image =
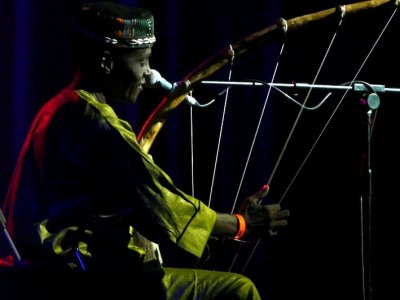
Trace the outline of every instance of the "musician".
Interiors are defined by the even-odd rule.
[[[242,274],[196,269],[176,268],[162,264],[162,245],[174,245],[195,257],[201,257],[210,238],[223,238],[250,239],[275,235],[279,229],[287,225],[288,210],[281,209],[279,205],[262,205],[258,203],[267,195],[268,187],[263,188],[248,197],[248,205],[239,215],[217,212],[175,186],[173,181],[140,146],[130,124],[117,116],[115,106],[121,103],[135,104],[140,93],[147,85],[151,73],[150,59],[155,41],[153,15],[145,9],[106,2],[85,3],[80,10],[74,44],[77,51],[77,71],[72,83],[43,105],[36,116],[23,146],[3,207],[7,220],[8,229],[25,265],[40,266],[40,270],[65,271],[69,274],[101,274],[113,272],[111,277],[129,273],[129,283],[117,287],[128,292],[149,281],[157,285],[149,291],[163,299],[260,299],[259,293],[251,280]],[[95,288],[103,292],[106,285],[97,284]],[[110,291],[117,292],[115,285]]]

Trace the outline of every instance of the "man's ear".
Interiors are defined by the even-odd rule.
[[[113,58],[110,52],[106,50],[105,50],[102,55],[100,65],[102,70],[104,70],[105,74],[110,74],[113,68]]]

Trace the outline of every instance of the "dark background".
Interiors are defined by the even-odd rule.
[[[151,150],[154,160],[169,173],[177,185],[187,192],[192,192],[191,135],[190,114],[193,118],[194,153],[193,166],[194,195],[219,211],[231,212],[236,197],[239,205],[243,199],[270,181],[271,190],[264,203],[279,203],[291,211],[289,227],[274,238],[261,241],[243,273],[253,279],[265,299],[365,299],[365,284],[372,289],[373,299],[393,299],[399,294],[394,285],[398,224],[395,206],[399,199],[397,192],[399,162],[398,129],[400,98],[398,43],[399,17],[397,13],[377,43],[394,9],[391,4],[346,17],[338,30],[338,19],[330,18],[288,32],[286,39],[274,39],[234,59],[231,79],[235,81],[253,79],[271,82],[277,61],[279,61],[274,83],[312,83],[333,37],[334,41],[316,82],[334,87],[355,80],[395,89],[379,93],[380,109],[372,111],[374,128],[368,140],[368,107],[360,102],[370,94],[331,89],[311,91],[307,104],[311,106],[321,101],[329,91],[333,93],[321,108],[312,111],[303,110],[281,159],[277,162],[301,108],[271,89],[263,117],[260,121],[269,87],[234,87],[229,91],[220,146],[218,144],[225,98],[216,95],[226,87],[197,84],[192,95],[202,104],[216,98],[214,103],[206,108],[191,108],[183,102],[166,122]],[[70,19],[81,1],[20,1],[0,0],[0,159],[0,194],[3,199],[19,151],[33,117],[42,104],[70,82],[74,71],[68,40]],[[178,81],[205,60],[223,48],[254,32],[277,23],[280,17],[289,19],[355,1],[264,1],[260,0],[214,1],[149,1],[119,1],[145,7],[154,13],[157,41],[151,61],[152,66],[172,82]],[[127,107],[124,115],[138,132],[146,118],[161,98],[157,91],[145,91],[140,102],[132,108]],[[239,245],[227,242],[221,247],[211,247],[212,260],[205,263],[206,267],[227,270]],[[241,272],[246,257],[254,245],[240,246],[240,257],[231,270]],[[207,80],[228,80],[230,70],[227,64]],[[303,102],[309,90],[297,88],[284,91]],[[165,248],[164,257],[166,264],[178,264],[176,257],[185,258],[184,254],[173,254]],[[261,125],[246,170],[245,165],[259,121]],[[194,265],[190,257],[178,265]],[[284,50],[278,56],[284,40]],[[371,174],[368,178],[368,160]]]

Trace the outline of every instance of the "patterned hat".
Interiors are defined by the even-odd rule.
[[[83,4],[81,8],[79,19],[80,26],[80,31],[86,35],[104,44],[108,44],[112,47],[119,48],[148,48],[153,46],[156,40],[154,33],[154,19],[152,14],[148,11],[142,8],[125,6],[120,4],[104,1]]]

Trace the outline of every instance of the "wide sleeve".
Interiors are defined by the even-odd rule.
[[[97,120],[106,120],[110,128],[103,124],[100,136],[91,135],[95,145],[102,145],[99,149],[93,150],[93,159],[92,174],[95,178],[99,198],[104,200],[102,205],[109,211],[130,210],[132,226],[147,238],[158,243],[166,239],[176,244],[183,249],[198,257],[202,254],[212,230],[216,219],[216,212],[205,205],[202,201],[191,196],[176,187],[169,175],[158,166],[148,154],[144,152],[136,140],[136,136],[128,122],[119,119],[109,105],[95,101],[90,94],[82,93],[78,94],[83,98],[94,108]]]
[[[144,186],[144,191],[141,196],[147,203],[149,209],[155,217],[154,219],[163,227],[168,234],[169,239],[183,249],[198,257],[200,257],[206,245],[214,225],[216,218],[216,212],[207,206],[200,200],[193,197],[185,193],[176,187],[169,176],[155,164],[148,160],[143,160],[147,170],[151,172],[153,182]]]

